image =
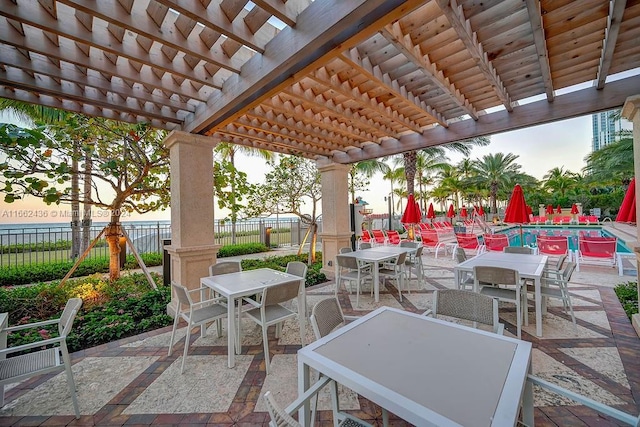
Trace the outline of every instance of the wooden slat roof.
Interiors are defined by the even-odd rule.
[[[640,78],[635,71],[622,80],[607,82],[607,76],[640,68],[640,0],[314,0],[6,0],[0,7],[0,96],[131,122],[148,122],[157,127],[204,134],[220,140],[317,159],[347,163],[586,114],[621,106],[626,97],[640,92]],[[587,89],[558,96],[558,90],[589,82]],[[521,105],[523,100],[539,95],[543,100]]]

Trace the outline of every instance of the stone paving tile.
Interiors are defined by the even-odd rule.
[[[6,406],[0,410],[0,426],[16,425],[71,426],[108,425],[129,426],[266,425],[269,419],[260,396],[267,390],[271,390],[283,407],[295,398],[297,384],[296,353],[300,346],[299,326],[296,319],[286,321],[279,339],[269,330],[269,344],[272,374],[266,376],[261,329],[247,319],[243,319],[243,349],[233,369],[226,368],[226,327],[219,338],[213,325],[204,337],[193,333],[184,375],[180,373],[185,332],[184,327],[178,330],[172,356],[167,355],[171,326],[72,354],[82,416],[79,420],[74,419],[64,374],[35,378],[6,388]],[[529,307],[529,326],[523,326],[523,338],[533,343],[533,372],[542,377],[626,411],[637,414],[640,392],[640,341],[620,305],[612,289],[615,284],[631,280],[606,269],[585,266],[572,280],[571,289],[577,323],[575,328],[559,302],[551,301],[543,323],[544,338],[536,338],[533,306]],[[367,287],[360,296],[360,304],[356,307],[355,295],[341,287],[338,297],[346,315],[361,315],[382,305],[386,305],[420,313],[430,308],[433,290],[453,287],[453,262],[450,257],[426,255],[424,259],[426,277],[419,287],[413,279],[409,293],[404,290],[402,303],[395,284],[387,283],[381,287],[380,303],[374,303]],[[589,409],[536,388],[535,422],[539,426],[605,426],[617,424]],[[381,426],[383,413],[378,406],[342,387],[340,397],[341,407],[371,423]],[[334,283],[308,289],[309,308],[320,299],[334,297]],[[515,335],[515,309],[507,304],[500,304],[501,321],[507,325],[506,335]],[[329,396],[326,392],[320,397],[318,425],[332,425]],[[390,413],[390,425],[407,425]],[[305,340],[313,340],[311,328],[307,325]]]

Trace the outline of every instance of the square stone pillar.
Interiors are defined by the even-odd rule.
[[[640,94],[628,97],[625,102],[622,109],[622,116],[633,123],[633,138],[634,160],[634,173],[637,183],[640,176]],[[635,314],[632,318],[632,322],[637,334],[640,336],[640,314]],[[640,218],[640,192],[636,190],[636,218]],[[637,246],[633,248],[637,258],[637,268],[640,267],[640,247]],[[637,240],[640,241],[640,227],[637,230]],[[640,295],[640,279],[638,282],[638,291]]]
[[[184,286],[188,289],[194,289],[200,287],[200,278],[208,275],[208,267],[215,262],[220,245],[215,245],[214,234],[214,212],[213,149],[218,141],[212,138],[173,130],[167,137],[164,142],[170,151],[171,173],[171,245],[166,248],[171,257],[171,280]],[[168,307],[168,313],[173,313],[175,308],[175,300]],[[198,300],[198,295],[194,295],[194,300]]]
[[[322,241],[323,272],[333,274],[334,270],[335,257],[341,247],[350,246],[352,233],[350,225],[350,217],[348,191],[348,173],[351,165],[346,165],[333,163],[325,164],[318,163],[317,167],[321,174],[322,196],[321,200],[322,206],[322,230],[320,234]]]

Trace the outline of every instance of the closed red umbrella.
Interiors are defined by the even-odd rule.
[[[461,217],[466,218],[468,215],[467,210],[465,206],[464,205],[461,209],[460,214]]]
[[[434,219],[436,216],[433,205],[433,203],[430,203],[427,214],[427,218],[430,219]]]
[[[561,214],[562,214],[562,209],[560,205],[558,205],[556,211],[556,213]]]
[[[570,214],[574,215],[579,213],[577,205],[574,203],[571,208]]]
[[[411,241],[413,238],[413,224],[421,222],[421,213],[419,208],[414,198],[413,194],[409,194],[406,208],[402,216],[401,221],[404,224],[410,224],[410,227],[407,229],[408,233],[408,237]]]
[[[636,222],[635,195],[635,177],[630,182],[630,183],[616,218],[616,221],[623,222]]]
[[[546,210],[546,214],[553,214],[554,212],[554,210],[551,204],[549,204],[548,206],[547,204]]]
[[[516,184],[513,191],[505,212],[504,222],[520,224],[520,238],[521,246],[523,246],[523,234],[521,224],[529,222],[529,215],[527,212],[527,206],[522,188],[519,184]]]
[[[483,209],[482,205],[480,205],[478,210],[478,214],[481,216],[484,216],[485,214],[484,210]]]
[[[531,207],[532,206],[526,205],[526,211],[528,215],[529,215],[533,214],[533,211]]]
[[[454,204],[450,204],[450,206],[446,214],[446,215],[448,218],[452,218],[455,217],[455,211],[453,205]],[[452,220],[451,221],[452,223]]]

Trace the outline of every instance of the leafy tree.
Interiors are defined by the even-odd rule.
[[[235,237],[235,222],[244,207],[241,203],[248,194],[252,193],[255,189],[255,185],[249,183],[245,172],[237,170],[232,162],[226,159],[214,162],[214,192],[219,209],[227,208],[232,212],[231,216],[232,222],[232,242]]]
[[[9,203],[29,195],[40,197],[47,205],[74,201],[70,185],[72,170],[70,166],[77,152],[73,150],[73,141],[92,141],[82,146],[80,160],[89,155],[93,166],[90,173],[94,187],[89,199],[79,201],[104,210],[95,213],[103,216],[110,221],[105,233],[110,250],[110,280],[119,278],[119,240],[121,236],[120,217],[131,212],[144,213],[164,208],[169,205],[169,152],[163,143],[166,132],[155,130],[144,124],[132,125],[104,119],[89,118],[83,115],[73,114],[64,123],[31,129],[25,129],[14,125],[0,124],[0,152],[4,155],[0,164],[0,171],[3,175],[2,190],[5,194],[5,201]]]
[[[369,179],[374,176],[376,172],[380,172],[384,174],[390,171],[390,167],[382,161],[374,159],[353,163],[349,171],[349,191],[351,196],[351,200],[354,201],[356,197],[354,193],[358,190],[365,190],[369,184]]]
[[[273,161],[268,163],[272,170],[265,175],[264,183],[258,185],[250,197],[248,206],[245,210],[248,216],[256,217],[266,214],[270,215],[277,214],[294,214],[310,227],[311,243],[309,254],[309,264],[315,261],[316,254],[315,249],[317,237],[317,205],[321,198],[321,179],[320,174],[313,162],[305,158],[294,156],[280,156],[278,165]],[[303,207],[308,205],[311,209],[311,215],[303,213]]]
[[[232,244],[236,244],[236,223],[238,218],[238,214],[242,206],[239,202],[241,201],[241,197],[244,193],[239,192],[240,188],[236,188],[236,184],[242,187],[246,185],[246,174],[243,176],[236,176],[237,170],[235,163],[235,158],[237,153],[242,153],[248,156],[257,156],[267,160],[271,160],[275,154],[267,150],[253,148],[234,144],[226,142],[222,142],[217,144],[214,149],[214,153],[222,158],[224,164],[219,166],[227,172],[226,184],[229,185],[230,191],[226,192],[215,190],[218,196],[218,205],[222,208],[228,208],[231,212],[231,216],[232,231],[231,229]],[[240,200],[236,200],[239,196]]]

